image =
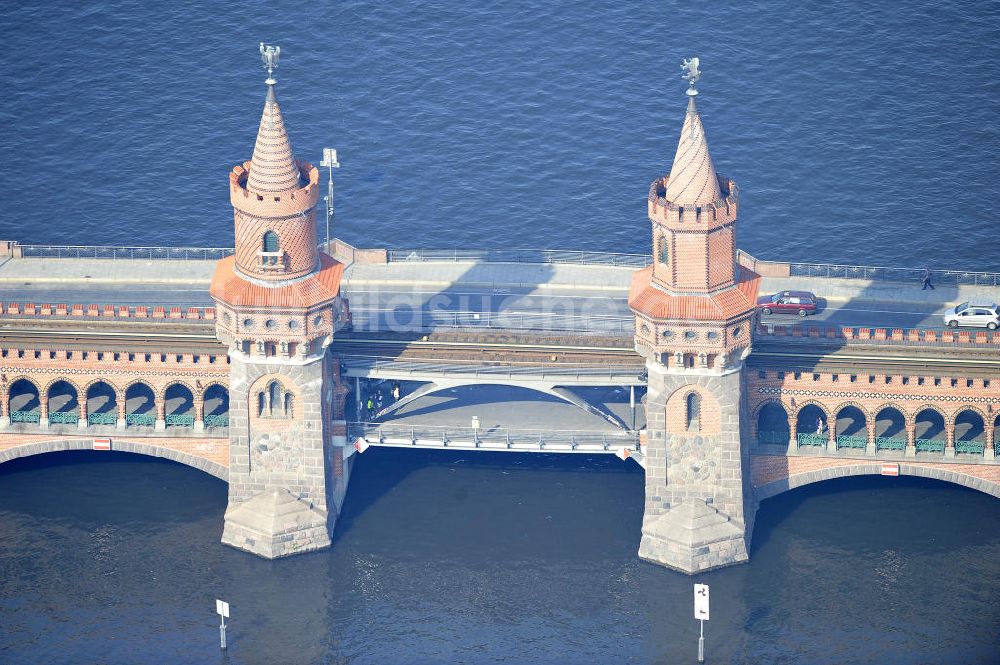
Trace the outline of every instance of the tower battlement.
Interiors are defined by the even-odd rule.
[[[241,211],[251,215],[271,218],[302,213],[316,206],[320,193],[318,168],[307,162],[295,161],[301,177],[306,182],[304,186],[289,192],[257,192],[248,188],[247,183],[252,162],[247,161],[240,165],[235,165],[229,175],[230,185],[230,197],[232,205]]]
[[[713,202],[699,205],[681,204],[668,200],[666,196],[670,179],[669,175],[654,180],[650,187],[648,198],[648,214],[651,220],[663,226],[674,227],[679,231],[688,230],[693,226],[699,230],[709,229],[733,223],[737,219],[739,204],[739,188],[733,180],[722,176],[718,177],[719,188],[723,196]]]

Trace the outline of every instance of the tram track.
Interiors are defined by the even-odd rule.
[[[477,362],[524,365],[528,364],[633,365],[640,369],[645,361],[633,350],[630,339],[615,337],[580,337],[494,332],[450,332],[422,334],[351,332],[337,334],[332,347],[335,354],[346,357],[389,359],[435,362]],[[753,369],[855,373],[883,373],[943,376],[1000,377],[1000,354],[995,349],[970,347],[880,346],[865,348],[858,344],[833,348],[827,343],[784,345],[767,342],[757,343],[746,364]],[[162,353],[225,354],[225,346],[215,338],[214,321],[95,321],[47,320],[45,329],[14,319],[0,319],[0,343],[5,348],[28,349],[51,348]]]

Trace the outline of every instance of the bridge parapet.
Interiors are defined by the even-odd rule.
[[[772,339],[793,342],[801,341],[814,342],[818,340],[837,341],[848,345],[859,344],[893,344],[907,346],[951,346],[1000,348],[1000,331],[976,330],[941,330],[917,328],[902,328],[859,326],[824,326],[760,324],[757,329],[757,338]]]
[[[0,311],[3,315],[23,318],[28,317],[102,319],[130,319],[134,318],[155,320],[176,319],[215,321],[215,307],[206,307],[158,306],[68,303],[54,303],[8,302],[0,304]]]

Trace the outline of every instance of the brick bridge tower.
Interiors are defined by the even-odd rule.
[[[646,465],[646,500],[639,557],[690,573],[748,560],[747,545],[754,514],[748,451],[741,446],[741,432],[746,416],[742,364],[750,349],[759,277],[738,265],[734,240],[739,198],[736,182],[716,175],[695,101],[694,82],[699,76],[696,59],[688,62],[688,106],[670,174],[651,183],[647,211],[652,224],[653,265],[634,274],[628,302],[636,317],[635,347],[645,357],[648,375]]]
[[[329,546],[331,531],[346,490],[349,465],[344,456],[345,426],[343,419],[344,390],[339,380],[339,365],[329,360],[326,350],[346,316],[346,305],[338,295],[344,266],[317,249],[315,210],[320,191],[318,168],[294,159],[277,99],[272,69],[277,63],[277,48],[261,46],[268,73],[266,98],[252,159],[234,167],[228,178],[235,223],[235,255],[219,261],[210,290],[217,307],[216,335],[228,346],[231,366],[229,499],[222,542],[270,559]]]

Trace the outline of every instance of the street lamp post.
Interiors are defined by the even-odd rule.
[[[333,213],[332,195],[333,191],[332,169],[340,167],[337,157],[337,153],[336,149],[328,148],[324,148],[321,166],[328,167],[328,184],[327,195],[325,196],[326,206],[326,252],[331,254],[330,241],[330,230]]]

